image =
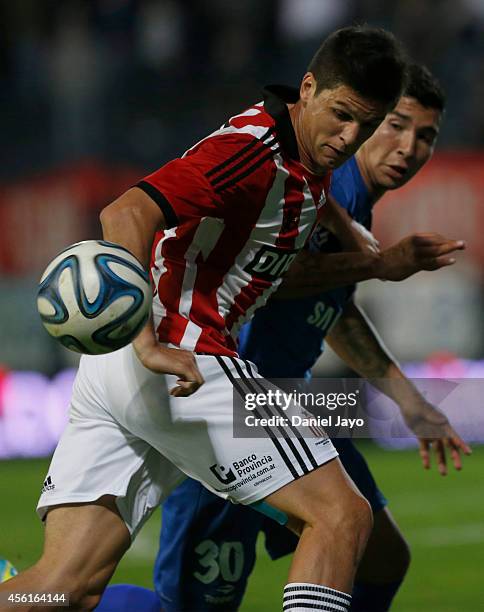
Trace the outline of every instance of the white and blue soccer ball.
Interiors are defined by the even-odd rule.
[[[138,260],[126,249],[116,244],[100,240],[87,240],[70,246],[55,257],[43,273],[38,289],[37,306],[43,324],[48,333],[69,349],[84,354],[103,354],[119,349],[131,342],[142,329],[149,317],[152,299],[152,294],[149,277]]]
[[[18,573],[14,566],[6,559],[0,557],[0,583],[5,582],[14,577]]]

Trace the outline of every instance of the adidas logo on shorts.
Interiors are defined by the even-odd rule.
[[[41,492],[42,493],[55,489],[55,485],[53,483],[52,485],[52,480],[50,476],[48,476],[44,482],[43,485]]]

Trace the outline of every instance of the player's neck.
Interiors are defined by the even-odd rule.
[[[387,189],[379,184],[373,179],[366,159],[364,146],[357,151],[355,156],[356,162],[364,183],[367,188],[369,196],[374,204],[386,193]]]
[[[296,139],[301,165],[309,172],[317,176],[324,176],[327,172],[327,171],[315,165],[304,143],[304,136],[301,119],[301,106],[299,101],[293,104],[287,104],[287,106],[294,131]]]

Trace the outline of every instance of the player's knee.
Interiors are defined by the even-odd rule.
[[[99,603],[101,599],[103,589],[98,584],[94,577],[90,577],[81,572],[72,570],[65,566],[60,568],[53,567],[45,558],[41,558],[35,566],[31,570],[34,574],[37,582],[43,586],[43,590],[47,590],[51,592],[68,594],[69,600],[69,609],[87,611],[94,610]]]
[[[69,607],[74,610],[78,610],[84,612],[92,611],[97,607],[100,602],[102,595],[102,590],[94,589],[90,588],[89,581],[74,577],[75,576],[66,576],[64,579],[65,581],[59,584],[58,592],[64,592],[69,594]]]
[[[373,513],[371,507],[366,498],[359,494],[353,493],[345,503],[340,506],[339,510],[341,515],[339,528],[354,534],[360,557],[363,552],[373,527]]]
[[[84,588],[77,588],[69,592],[69,607],[74,610],[85,612],[89,612],[93,610],[97,607],[101,600],[102,593],[96,594],[90,593]]]
[[[344,541],[348,546],[352,546],[359,558],[363,552],[372,529],[373,523],[373,513],[367,500],[356,492],[352,492],[329,504],[318,504],[313,511],[312,526],[325,533],[325,538],[334,538],[340,542]]]

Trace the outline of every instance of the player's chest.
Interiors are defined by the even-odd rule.
[[[305,178],[289,174],[279,173],[276,177],[271,189],[268,193],[251,233],[250,238],[253,242],[261,244],[274,244],[284,248],[293,248],[300,249],[305,243],[317,219],[319,211],[325,202],[325,194],[322,187],[317,188],[310,184]]]

